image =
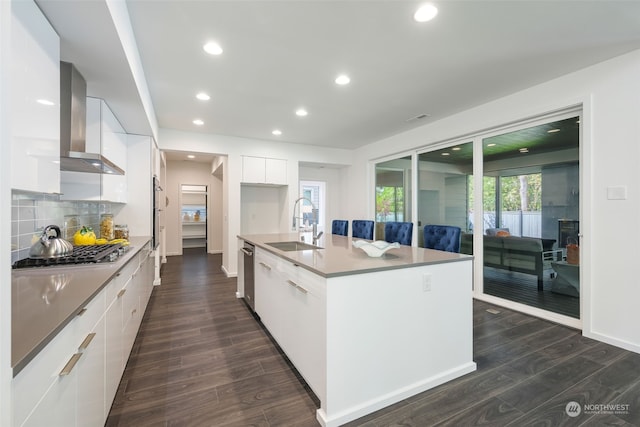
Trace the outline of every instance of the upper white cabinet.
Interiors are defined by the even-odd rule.
[[[60,149],[60,58],[59,37],[33,1],[18,1],[11,4],[11,97],[10,108],[12,173],[11,174],[11,187],[15,189],[47,193],[60,193],[60,183],[59,157]]]
[[[127,162],[128,152],[127,135],[115,116],[104,100],[87,96],[86,109],[87,126],[86,133],[86,151],[92,153],[99,153],[125,171],[125,175],[119,175],[63,171],[60,178],[61,184],[62,198],[66,200],[91,200],[124,203],[128,202]]]
[[[287,185],[287,160],[283,159],[278,159],[247,156],[242,156],[242,183],[264,184],[279,185]]]

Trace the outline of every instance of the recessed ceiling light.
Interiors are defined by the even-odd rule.
[[[190,154],[186,156],[188,157],[186,158],[193,159],[195,158],[195,155]]]
[[[414,16],[415,21],[420,22],[426,22],[432,20],[438,13],[438,9],[432,4],[428,3],[428,4],[421,5],[415,13]]]
[[[350,79],[349,76],[342,74],[344,75],[340,75],[335,79],[335,83],[339,85],[346,85],[350,83]]]
[[[551,133],[559,132],[561,130],[557,128],[554,129],[551,129],[546,132]]]
[[[492,147],[496,146],[496,143],[491,143],[487,144],[487,147]]]
[[[45,99],[38,99],[37,102],[38,103],[42,105],[48,106],[52,106],[56,104],[55,103],[49,100]]]
[[[276,136],[279,136],[283,133],[278,129],[276,129],[272,131],[272,134]]]
[[[458,151],[462,149],[459,147],[454,147],[453,146],[452,151]]]
[[[522,153],[527,153],[529,152],[528,148],[521,148],[518,150]]]
[[[200,126],[202,126],[204,123],[204,121],[200,119],[195,119],[194,121],[193,119],[193,124]]]
[[[448,156],[451,154],[447,152],[444,152],[440,154],[443,156]]]
[[[198,99],[204,101],[210,100],[210,96],[207,93],[201,92],[196,95],[197,100]]]
[[[204,51],[212,55],[219,55],[223,53],[223,50],[218,43],[214,42],[207,42],[203,47]]]
[[[303,117],[308,115],[308,113],[304,108],[300,108],[294,113],[298,116]]]

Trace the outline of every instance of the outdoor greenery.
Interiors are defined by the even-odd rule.
[[[382,222],[391,221],[403,221],[404,205],[404,187],[376,187],[376,221]]]
[[[541,211],[542,177],[540,173],[536,174],[500,177],[501,211]],[[485,176],[483,179],[483,211],[495,211],[496,189],[497,178]],[[473,178],[470,174],[468,182],[469,184],[469,207],[473,206]]]

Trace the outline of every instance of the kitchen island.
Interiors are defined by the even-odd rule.
[[[324,426],[338,426],[475,370],[476,366],[472,359],[472,257],[464,255],[406,246],[391,250],[379,258],[371,258],[353,245],[350,237],[329,235],[319,241],[321,249],[284,251],[268,245],[275,242],[299,241],[298,233],[242,235],[238,239],[255,244],[255,311],[265,326],[320,400],[317,419]],[[238,283],[238,296],[243,297],[244,279],[241,274]]]

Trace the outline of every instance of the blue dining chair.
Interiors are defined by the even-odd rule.
[[[412,236],[413,222],[386,222],[384,230],[385,241],[392,243],[397,242],[402,245],[406,245],[410,246],[412,242]]]
[[[460,248],[461,228],[456,226],[436,225],[425,225],[423,230],[424,246],[426,248],[456,253],[460,253]]]
[[[344,220],[333,220],[332,223],[332,234],[347,236],[348,234],[348,221]]]
[[[369,240],[373,240],[374,228],[374,221],[368,220],[352,220],[352,237],[356,238],[360,238]]]

